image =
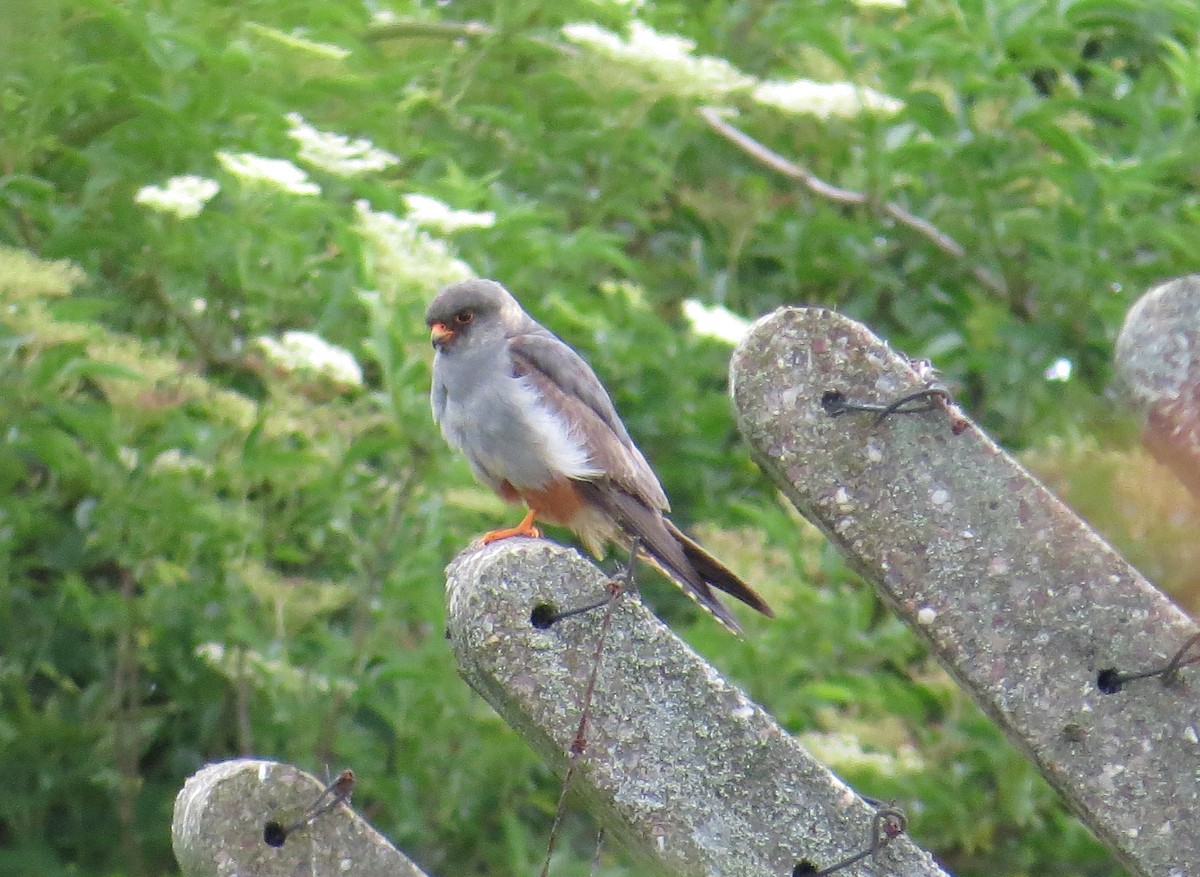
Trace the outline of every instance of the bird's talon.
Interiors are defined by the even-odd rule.
[[[501,529],[487,532],[477,540],[477,544],[481,546],[505,539],[520,536],[531,538],[542,538],[542,532],[538,528],[530,526],[531,527],[517,527]]]

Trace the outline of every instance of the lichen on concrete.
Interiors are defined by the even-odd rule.
[[[292,823],[320,795],[323,785],[315,778],[289,765],[254,759],[240,759],[208,765],[188,779],[175,802],[172,836],[173,849],[183,877],[293,877],[299,873],[315,877],[340,877],[349,873],[363,877],[424,877],[423,873],[349,807],[342,805],[314,820],[311,825],[286,837],[282,847],[269,846],[264,840],[264,827],[269,819]],[[360,782],[370,782],[368,774],[360,776]]]
[[[798,861],[806,858],[824,867],[861,848],[872,826],[873,810],[826,769],[766,714],[674,635],[631,595],[622,595],[615,606],[597,678],[585,748],[574,782],[593,815],[628,849],[646,873],[772,877],[790,874]],[[577,553],[541,540],[511,539],[462,553],[447,570],[448,635],[462,675],[561,775],[578,725],[583,692],[593,665],[604,610],[565,620],[542,632],[529,623],[533,607],[544,601],[561,608],[591,601],[605,592],[607,576]],[[944,875],[908,838],[901,838],[879,854],[878,872],[911,875]]]
[[[803,514],[824,531],[851,563],[930,646],[950,672],[1028,755],[1102,840],[1137,874],[1200,874],[1200,776],[1197,746],[1187,744],[1187,729],[1200,727],[1199,670],[1186,671],[1179,685],[1165,686],[1152,680],[1106,696],[1095,685],[1101,668],[1141,669],[1163,663],[1196,629],[1190,620],[975,426],[960,430],[946,410],[876,419],[871,415],[827,416],[819,403],[829,389],[866,401],[888,401],[921,387],[915,370],[864,327],[825,309],[786,309],[758,321],[737,351],[731,367],[731,385],[740,426],[757,459]]]

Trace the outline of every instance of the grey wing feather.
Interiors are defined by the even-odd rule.
[[[654,566],[721,622],[735,632],[740,631],[736,618],[712,591],[710,584],[689,561],[686,548],[676,537],[677,531],[672,523],[659,512],[648,507],[636,498],[606,482],[585,484],[584,489],[592,501],[601,507],[617,523],[623,535],[619,543],[628,548],[635,537],[638,541],[638,554]],[[726,590],[724,583],[713,583]]]
[[[564,415],[576,428],[594,464],[622,489],[653,507],[663,511],[669,510],[669,503],[656,477],[638,448],[634,444],[618,415],[607,392],[586,361],[567,345],[548,331],[528,332],[509,338],[514,375],[528,378],[540,393],[545,404]]]
[[[714,586],[769,616],[772,612],[765,602],[732,572],[679,530],[661,513],[669,507],[662,488],[616,414],[610,398],[586,362],[556,337],[537,326],[509,339],[513,374],[532,383],[544,404],[568,421],[590,456],[590,462],[606,474],[601,478],[582,480],[581,487],[595,506],[601,507],[623,535],[618,541],[627,546],[635,537],[640,543],[639,553],[729,628],[738,631],[737,621],[712,590]]]

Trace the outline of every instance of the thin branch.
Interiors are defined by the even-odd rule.
[[[134,875],[146,875],[146,870],[141,847],[136,834],[136,812],[143,781],[139,768],[139,757],[143,745],[140,709],[139,614],[137,602],[138,583],[132,571],[122,567],[120,594],[123,612],[117,641],[115,670],[113,684],[114,718],[117,768],[120,776],[116,806],[121,842],[125,849],[129,871]]]
[[[236,718],[238,755],[246,757],[254,751],[252,727],[249,712],[250,689],[246,663],[246,647],[238,647],[236,651],[236,676],[234,688]]]
[[[968,256],[964,247],[932,223],[915,215],[894,202],[879,202],[863,193],[838,187],[824,181],[796,163],[785,158],[723,119],[720,110],[714,107],[702,106],[698,111],[703,120],[714,130],[761,164],[799,183],[815,195],[836,203],[854,206],[865,206],[890,218],[914,232],[957,261],[964,262]],[[427,37],[476,40],[504,35],[517,36],[528,42],[561,54],[570,55],[576,53],[573,48],[556,41],[520,33],[505,34],[488,24],[478,21],[455,22],[406,19],[373,26],[363,36],[367,42],[380,42],[395,39]],[[1001,295],[1007,295],[1006,283],[981,266],[969,265],[968,270],[984,286]]]
[[[409,19],[404,19],[372,26],[363,36],[364,41],[374,42],[414,37],[429,37],[458,39],[463,38],[474,39],[492,35],[495,31],[490,25],[477,21],[456,22],[452,21],[421,21]]]
[[[160,277],[156,274],[140,275],[135,281],[140,289],[145,291],[181,328],[196,349],[204,368],[223,367],[255,373],[243,357],[222,351],[200,323],[188,312],[178,306],[164,286]]]
[[[777,153],[722,118],[720,110],[709,105],[698,109],[701,117],[711,128],[761,164],[799,183],[815,195],[835,203],[856,206],[866,206],[889,217],[927,240],[944,253],[959,261],[966,261],[966,252],[961,244],[927,220],[920,218],[894,202],[878,202],[863,193],[838,187],[822,180],[803,167]],[[996,293],[1007,295],[1005,282],[981,266],[971,264],[969,271],[979,282]]]
[[[371,655],[366,643],[373,619],[371,603],[380,590],[387,570],[396,564],[388,546],[395,543],[395,534],[402,532],[401,519],[410,509],[414,494],[421,481],[423,452],[415,443],[410,452],[413,458],[399,479],[389,479],[383,494],[387,497],[386,522],[374,530],[367,540],[370,552],[364,558],[355,554],[354,571],[365,584],[364,588],[356,590],[358,596],[354,603],[350,654],[357,656],[349,672],[357,679],[367,674]],[[349,694],[345,688],[336,688],[324,716],[314,749],[316,763],[335,761],[335,746],[339,720],[343,717]],[[365,523],[359,522],[360,532],[370,532]]]
[[[424,21],[409,18],[371,26],[363,35],[364,42],[377,43],[400,39],[423,38],[479,40],[495,37],[510,37],[557,54],[570,56],[577,54],[577,49],[557,41],[517,31],[502,31],[486,23],[478,21]]]
[[[76,148],[84,147],[117,126],[137,116],[137,110],[131,107],[118,107],[93,114],[77,121],[64,129],[59,135],[60,145]]]

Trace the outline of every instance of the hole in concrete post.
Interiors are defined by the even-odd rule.
[[[1099,672],[1097,678],[1097,686],[1101,693],[1106,694],[1114,694],[1119,692],[1122,688],[1123,683],[1120,677],[1119,671],[1115,668],[1106,668]]]
[[[536,628],[540,630],[548,629],[552,625],[556,619],[558,614],[556,607],[551,603],[547,602],[541,602],[534,606],[530,616],[530,623]]]
[[[836,390],[829,390],[822,394],[820,402],[822,408],[825,413],[832,417],[845,413],[845,404],[846,398],[844,393]]]
[[[263,837],[264,843],[272,847],[278,848],[283,846],[287,837],[287,831],[283,824],[274,820],[270,820],[264,824]]]

